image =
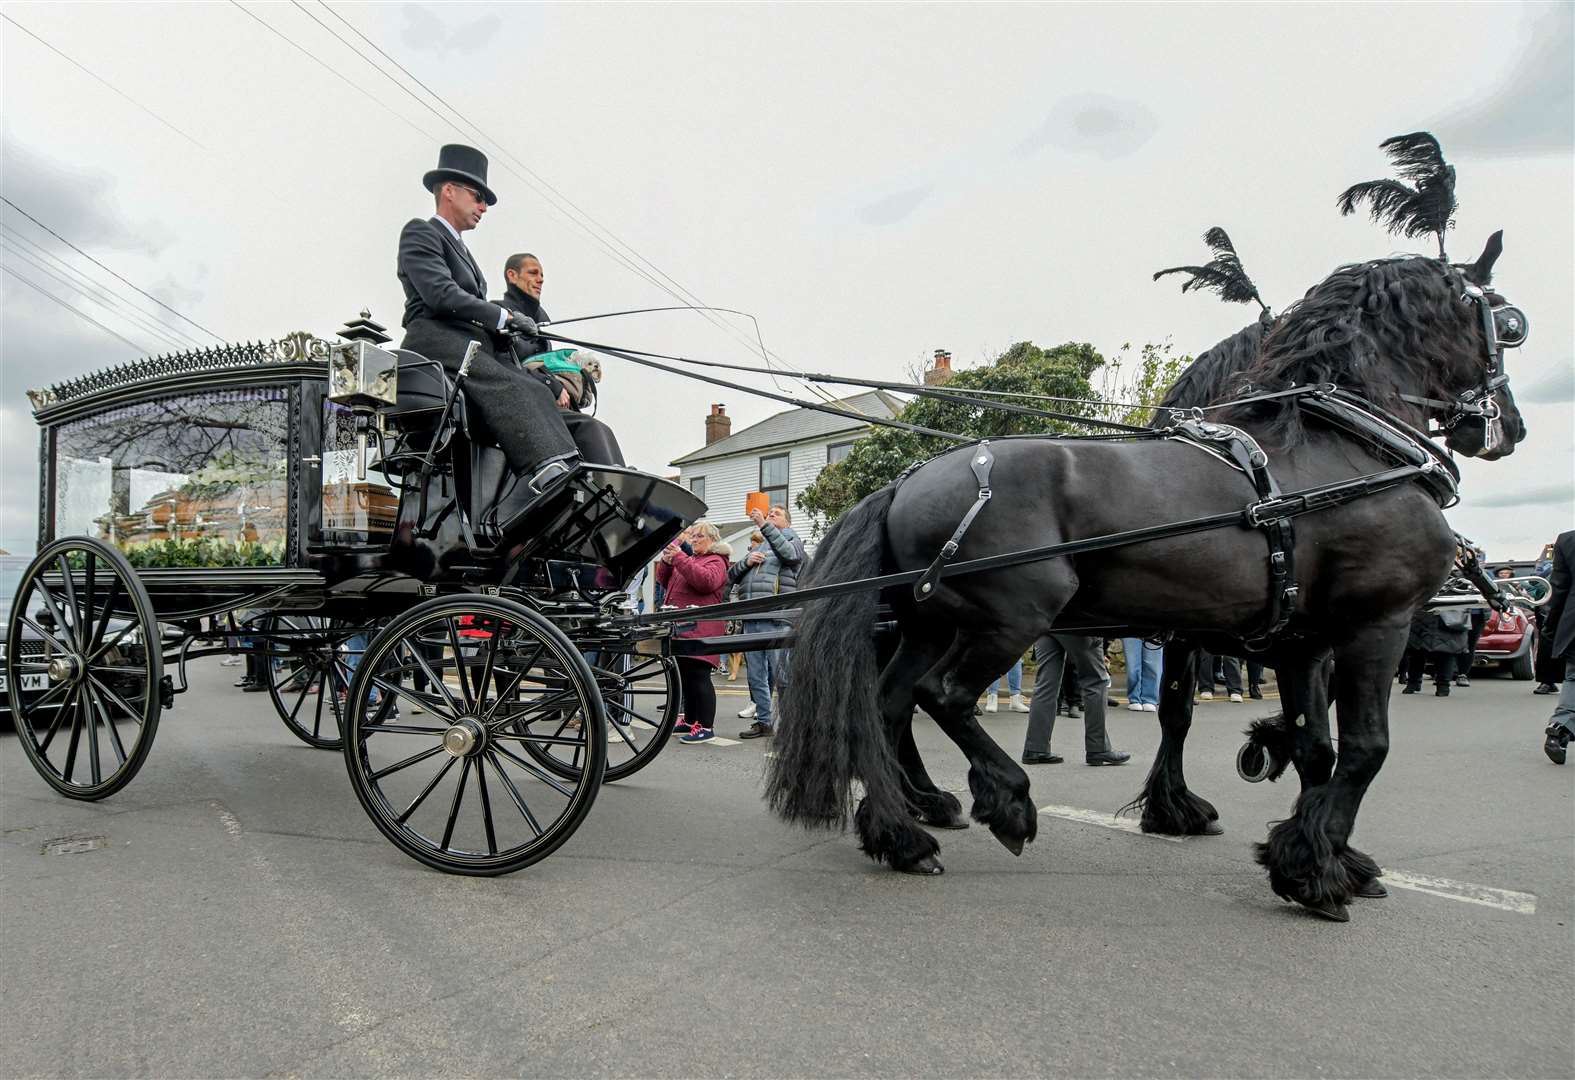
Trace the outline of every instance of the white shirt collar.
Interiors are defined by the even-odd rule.
[[[456,241],[463,243],[459,231],[450,223],[439,215],[434,215],[434,218],[447,229]]]

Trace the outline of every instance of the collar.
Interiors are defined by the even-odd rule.
[[[517,304],[528,316],[540,321],[545,317],[539,300],[524,291],[517,285],[511,282],[505,288],[505,297]]]
[[[439,215],[434,215],[432,220],[444,227],[456,242],[463,243],[460,233],[453,225]]]

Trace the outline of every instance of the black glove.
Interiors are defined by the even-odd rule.
[[[539,328],[537,323],[529,317],[519,312],[510,311],[507,322],[506,327],[509,332],[521,334],[526,336],[535,337],[539,336]]]

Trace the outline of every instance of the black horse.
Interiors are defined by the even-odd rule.
[[[1141,799],[1145,829],[1176,834],[1218,832],[1215,808],[1188,790],[1180,764],[1194,689],[1185,656],[1196,646],[1229,653],[1260,629],[1271,583],[1264,536],[1246,527],[1143,542],[971,575],[945,577],[922,603],[909,588],[853,593],[806,607],[766,785],[770,805],[787,820],[832,825],[846,820],[854,778],[865,786],[853,819],[868,855],[910,873],[938,873],[938,844],[921,826],[960,827],[961,805],[927,778],[908,727],[915,701],[969,757],[973,815],[1016,854],[1036,834],[1037,818],[1025,772],[978,726],[971,709],[984,688],[1052,627],[1100,626],[1176,632],[1183,640],[1160,697],[1161,746]],[[1339,919],[1350,895],[1369,890],[1378,866],[1348,844],[1360,801],[1387,753],[1387,699],[1412,610],[1446,579],[1455,541],[1435,499],[1413,483],[1297,519],[1297,595],[1289,623],[1263,653],[1280,678],[1288,755],[1304,781],[1293,816],[1274,827],[1260,853],[1276,892]],[[1413,426],[1465,416],[1459,405],[1492,395],[1480,429],[1455,422],[1447,441],[1458,453],[1504,457],[1525,434],[1489,330],[1501,298],[1483,291],[1492,261],[1463,270],[1437,260],[1407,257],[1342,267],[1274,322],[1246,366],[1194,386],[1212,401],[1235,398],[1242,383],[1261,389],[1333,382]],[[1257,497],[1247,478],[1183,441],[1085,442],[1029,438],[993,442],[992,499],[966,536],[962,555],[975,558],[1241,509]],[[807,586],[929,566],[973,503],[979,486],[969,449],[941,455],[861,502],[827,533]],[[1243,429],[1269,451],[1273,473],[1286,491],[1389,469],[1393,460],[1306,415],[1298,397],[1228,407],[1211,418]],[[900,640],[882,667],[872,637],[849,628],[871,626],[881,599],[894,610]],[[1329,737],[1325,675],[1332,655],[1342,742],[1337,760]]]

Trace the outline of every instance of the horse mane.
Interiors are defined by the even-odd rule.
[[[1458,354],[1462,332],[1470,328],[1460,299],[1464,284],[1460,271],[1435,258],[1405,256],[1340,267],[1282,314],[1263,339],[1260,354],[1240,371],[1234,385],[1221,385],[1214,401],[1228,401],[1245,383],[1260,392],[1307,384],[1332,383],[1361,395],[1380,408],[1419,421],[1415,408],[1399,398],[1402,391],[1441,398],[1453,391],[1443,383],[1440,362]],[[1217,419],[1227,423],[1253,422],[1255,435],[1282,448],[1301,444],[1307,436],[1293,398],[1222,409]]]
[[[1264,316],[1201,353],[1175,379],[1160,402],[1150,422],[1150,427],[1161,428],[1170,424],[1169,410],[1198,407],[1245,394],[1250,388],[1243,376],[1244,372],[1257,361],[1272,320]]]

